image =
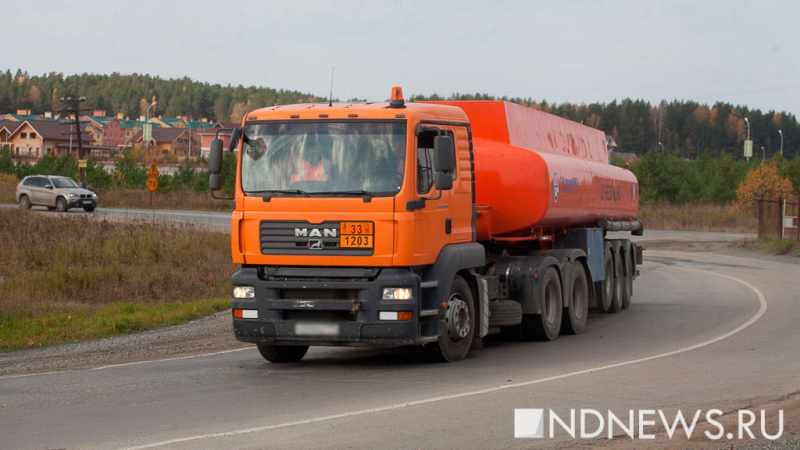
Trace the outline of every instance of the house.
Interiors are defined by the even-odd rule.
[[[160,127],[167,128],[185,128],[186,124],[182,117],[170,118],[166,118],[162,116],[156,117],[150,117],[148,121]]]
[[[231,123],[220,122],[203,131],[198,132],[200,143],[200,156],[207,158],[210,150],[210,146],[211,142],[215,137],[218,130],[228,129],[229,130],[237,126],[237,124]],[[232,131],[220,131],[218,136],[223,142],[223,149],[229,148]]]
[[[25,120],[12,132],[7,137],[12,149],[12,153],[16,156],[40,157],[49,152],[60,154],[70,153],[77,150],[77,137],[72,134],[73,124],[52,121],[38,120]],[[94,141],[90,134],[81,130],[81,137],[85,149],[101,151],[102,147],[96,146]]]
[[[180,158],[184,158],[190,155],[189,151],[199,148],[199,141],[197,141],[191,136],[190,131],[184,128],[156,128],[154,127],[152,131],[152,139],[150,146],[155,149],[158,153],[164,155],[173,154]],[[143,146],[142,133],[138,131],[132,140],[134,145],[139,146]]]
[[[24,122],[9,120],[0,121],[0,148],[7,146],[13,150],[13,144],[10,140],[10,135],[14,133],[18,127],[22,125]]]

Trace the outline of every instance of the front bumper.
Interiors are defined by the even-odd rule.
[[[421,330],[419,301],[420,297],[419,276],[406,269],[396,268],[381,269],[374,277],[353,279],[313,278],[284,278],[260,276],[257,267],[243,267],[233,275],[232,286],[253,286],[255,290],[255,299],[232,299],[233,309],[258,310],[258,319],[233,319],[235,338],[244,342],[289,345],[317,345],[387,347],[409,345],[422,343],[421,332],[434,330]],[[295,332],[296,324],[310,322],[337,323],[339,331],[337,336],[298,336]],[[412,287],[413,300],[381,300],[383,287]],[[378,319],[381,311],[412,311],[412,319],[407,321],[383,321]]]
[[[98,203],[98,199],[74,198],[70,198],[68,201],[68,208],[87,207],[96,207]]]

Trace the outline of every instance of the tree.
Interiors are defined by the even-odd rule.
[[[793,194],[793,189],[791,181],[787,178],[781,177],[777,165],[771,162],[763,164],[748,172],[747,176],[737,190],[736,197],[736,207],[741,211],[752,211],[760,198],[785,196]]]

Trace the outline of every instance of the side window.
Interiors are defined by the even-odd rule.
[[[418,138],[417,161],[417,189],[419,194],[427,194],[431,189],[434,183],[434,140],[438,133],[434,130],[421,132]],[[444,133],[453,139],[453,132],[444,130]]]
[[[23,185],[26,186],[36,187],[36,177],[29,177],[31,178],[27,178],[23,181]]]
[[[39,187],[45,188],[52,187],[51,181],[49,179],[45,178],[40,178]]]

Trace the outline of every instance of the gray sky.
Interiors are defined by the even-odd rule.
[[[147,73],[168,78],[184,76],[213,83],[255,85],[328,95],[331,67],[335,66],[334,97],[386,100],[393,85],[401,85],[407,97],[413,94],[485,93],[581,103],[633,97],[657,102],[661,99],[689,99],[710,103],[721,101],[800,114],[800,1],[689,1],[677,2],[631,1],[377,1],[168,1],[78,1],[4,1],[0,62],[13,71],[20,67],[33,75],[47,72],[82,73]],[[72,24],[83,24],[79,37],[72,30]]]

